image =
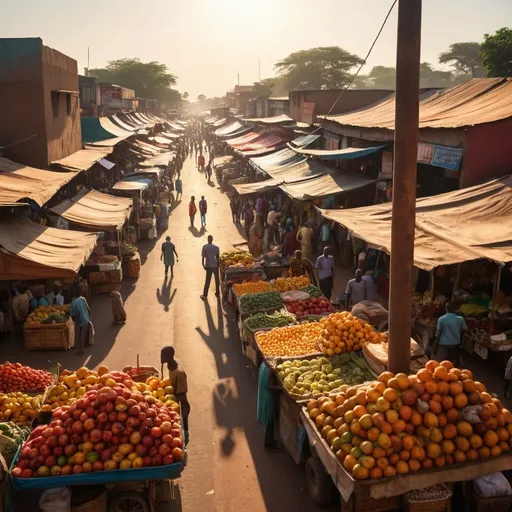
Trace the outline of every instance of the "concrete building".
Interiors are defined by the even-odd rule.
[[[99,83],[97,78],[95,77],[79,75],[79,85],[80,103],[81,115],[84,117],[97,117],[101,112],[100,105],[101,107],[101,99]]]
[[[4,147],[0,152],[6,157],[18,162],[37,167],[44,168],[51,162],[65,157],[81,149],[81,133],[77,62],[73,59],[44,45],[40,38],[0,38],[0,146]]]
[[[109,115],[124,111],[128,111],[137,110],[138,106],[138,100],[135,96],[135,91],[133,90],[119,85],[107,83],[100,83],[101,104],[102,104],[103,115]]]

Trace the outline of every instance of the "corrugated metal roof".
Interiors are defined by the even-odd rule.
[[[476,78],[449,89],[425,94],[420,97],[419,120],[419,128],[456,128],[494,122],[512,117],[512,78]],[[341,125],[394,130],[395,124],[395,97],[394,95],[374,105],[341,115],[331,116],[318,116]]]

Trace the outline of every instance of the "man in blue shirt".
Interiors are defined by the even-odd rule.
[[[457,367],[460,361],[460,349],[464,332],[467,328],[466,324],[463,318],[455,314],[456,308],[455,303],[449,302],[446,306],[446,314],[442,316],[438,319],[436,334],[436,339],[434,343],[433,350],[434,355],[437,355],[438,349],[440,349],[440,358],[443,360],[449,360]]]
[[[80,295],[76,295],[70,306],[70,315],[73,319],[75,323],[75,342],[77,345],[79,355],[84,353],[84,346],[87,344],[89,335],[89,322],[90,310],[87,301],[80,292]]]

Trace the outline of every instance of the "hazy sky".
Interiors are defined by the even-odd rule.
[[[137,57],[144,61],[156,60],[164,63],[179,77],[178,88],[181,92],[188,91],[192,100],[202,93],[208,96],[222,95],[237,83],[237,72],[240,76],[240,84],[251,84],[258,79],[258,58],[261,63],[261,78],[272,76],[274,63],[294,51],[319,46],[336,45],[364,57],[390,5],[392,0],[184,0],[101,0],[3,0],[0,15],[0,37],[41,37],[44,43],[78,60],[80,73],[87,64],[87,47],[90,47],[90,67],[102,67],[110,60],[126,57]],[[481,41],[484,33],[491,33],[504,26],[512,26],[512,0],[423,0],[422,59],[436,64],[438,55],[455,41]],[[394,12],[362,73],[368,72],[374,64],[395,65],[397,6]]]

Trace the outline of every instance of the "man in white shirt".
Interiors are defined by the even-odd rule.
[[[325,247],[322,255],[317,258],[315,266],[318,274],[319,286],[324,296],[329,300],[331,299],[332,289],[333,289],[334,271],[334,259],[332,255],[330,255],[330,247]]]
[[[366,291],[367,287],[366,283],[363,279],[363,272],[361,269],[357,269],[355,274],[355,278],[348,281],[345,293],[345,309],[349,311],[349,306],[352,306],[362,301],[367,299],[367,295]]]
[[[267,226],[267,245],[270,250],[270,244],[273,244],[276,239],[276,229],[277,223],[276,221],[281,214],[281,213],[275,211],[275,206],[271,205],[271,208],[267,216],[266,222]]]

